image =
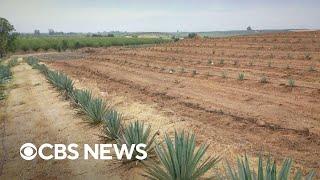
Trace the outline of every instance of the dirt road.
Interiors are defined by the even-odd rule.
[[[91,127],[82,120],[73,108],[71,108],[69,102],[64,100],[62,96],[53,88],[48,84],[43,75],[26,64],[23,63],[13,68],[14,78],[9,86],[10,92],[5,104],[1,108],[1,154],[1,162],[2,168],[0,172],[0,179],[65,179],[69,178],[78,179],[127,179],[124,177],[135,177],[134,169],[129,171],[122,167],[118,161],[88,160],[83,160],[82,149],[79,149],[80,155],[80,159],[72,161],[70,160],[51,160],[47,161],[41,160],[38,156],[35,160],[29,161],[25,161],[20,157],[19,150],[21,145],[28,142],[35,144],[37,147],[41,144],[46,143],[52,144],[57,143],[67,144],[76,143],[81,147],[84,143],[89,144],[101,143],[97,135],[100,132],[98,127]]]

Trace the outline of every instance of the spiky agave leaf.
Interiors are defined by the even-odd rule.
[[[61,90],[65,91],[68,95],[71,95],[74,89],[74,82],[66,75],[60,72],[50,71],[49,71],[47,76],[49,81],[60,90]]]
[[[71,95],[74,89],[74,82],[67,76],[63,74],[61,74],[61,85],[63,90],[66,91],[67,94],[70,95]]]
[[[196,151],[195,134],[185,134],[183,131],[179,133],[175,132],[175,137],[174,143],[166,133],[165,138],[164,145],[157,145],[155,151],[160,160],[160,164],[152,162],[147,165],[145,177],[146,176],[151,179],[164,180],[193,180],[198,179],[201,177],[218,163],[220,159],[219,157],[209,157],[203,161],[208,145],[202,144]]]
[[[93,99],[92,96],[92,95],[91,91],[87,90],[76,90],[72,93],[72,97],[76,104],[78,104],[80,107],[84,108],[88,106],[89,102]]]
[[[237,169],[232,169],[232,168],[227,161],[227,166],[226,170],[227,172],[226,176],[230,179],[235,180],[286,180],[290,179],[290,171],[292,164],[292,160],[290,159],[285,159],[282,164],[281,168],[278,174],[277,173],[277,167],[275,161],[272,161],[270,157],[268,157],[267,162],[265,168],[263,166],[263,161],[261,156],[259,156],[258,168],[258,175],[256,178],[256,172],[252,169],[250,168],[247,156],[245,155],[244,159],[237,158],[237,165],[238,163]],[[294,180],[300,180],[302,179],[302,175],[300,169],[294,176]],[[314,171],[311,171],[306,177],[306,179],[312,179],[314,175]]]
[[[87,105],[83,107],[84,112],[85,112],[89,119],[92,124],[97,124],[101,122],[104,118],[109,110],[109,109],[103,100],[99,98],[97,98],[89,101]]]
[[[118,139],[117,140],[118,145],[121,146],[124,144],[126,144],[128,148],[129,147],[134,144],[145,144],[147,148],[143,149],[147,152],[149,152],[154,148],[155,142],[155,138],[157,134],[156,132],[153,136],[149,135],[151,134],[151,127],[147,125],[146,125],[142,122],[136,121],[134,122],[129,124],[124,130],[122,136]],[[140,155],[139,154],[136,150],[134,150],[132,156],[133,158],[130,160],[128,161],[134,161],[138,159],[135,159],[136,155]]]
[[[104,121],[104,129],[105,135],[108,139],[112,140],[116,140],[120,137],[122,128],[122,115],[116,111],[114,110],[112,110],[105,116]]]

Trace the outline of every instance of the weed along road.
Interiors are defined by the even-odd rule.
[[[135,168],[128,170],[122,167],[120,162],[116,160],[93,160],[95,159],[84,160],[82,152],[83,144],[87,144],[91,145],[101,143],[97,132],[99,132],[99,127],[93,127],[83,122],[82,118],[63,96],[52,87],[41,73],[22,61],[20,64],[12,68],[13,78],[8,86],[9,92],[6,102],[6,106],[1,106],[1,113],[5,118],[1,120],[2,127],[1,131],[5,133],[1,137],[1,150],[6,150],[0,154],[6,153],[6,159],[4,162],[1,174],[0,179],[18,179],[22,177],[26,179],[67,179],[71,177],[77,179],[119,179],[123,176],[127,176],[134,177],[140,168]],[[21,158],[19,152],[20,146],[27,142],[34,143],[37,147],[44,143],[56,144],[54,143],[66,144],[77,143],[79,147],[80,158],[76,160],[43,160],[37,157],[32,161],[26,161]]]

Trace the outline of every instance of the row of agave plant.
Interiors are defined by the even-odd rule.
[[[10,80],[12,76],[12,72],[11,72],[10,68],[18,64],[18,62],[17,58],[14,58],[10,60],[9,59],[8,63],[4,64],[6,63],[0,62],[0,69],[0,100],[2,100],[6,97],[4,92],[5,86],[6,83]]]
[[[203,144],[198,148],[196,148],[196,139],[194,134],[186,133],[183,131],[179,132],[175,132],[173,141],[167,133],[162,143],[156,143],[155,138],[158,133],[151,134],[151,127],[146,125],[142,122],[136,121],[125,126],[123,124],[123,118],[121,114],[106,104],[102,99],[93,97],[91,91],[74,89],[73,81],[64,74],[59,72],[49,70],[45,65],[39,64],[37,58],[29,57],[27,60],[28,64],[39,70],[47,76],[48,80],[83,110],[88,117],[89,122],[93,124],[103,123],[105,138],[117,142],[120,146],[125,144],[129,147],[133,144],[138,144],[142,143],[147,145],[145,149],[148,153],[150,161],[142,162],[145,166],[145,171],[144,176],[150,179],[171,180],[189,180],[198,179],[204,176],[210,174],[209,170],[214,169],[222,158],[218,156],[205,158],[208,145]],[[221,174],[220,173],[212,174],[211,178],[239,180],[279,180],[294,179],[298,180],[303,179],[301,171],[297,171],[291,178],[291,173],[292,159],[285,159],[280,169],[277,168],[275,161],[269,158],[264,165],[262,156],[259,157],[257,172],[249,164],[247,156],[243,158],[238,158],[236,168],[231,167],[228,162],[225,168],[225,173]],[[312,171],[303,178],[310,179],[314,178],[314,171]],[[150,158],[153,152],[157,158]],[[133,157],[139,153],[134,151]],[[137,159],[132,159],[129,161],[137,161]]]
[[[12,75],[11,70],[10,72],[10,68],[16,66],[18,63],[18,59],[16,58],[14,58],[10,60],[6,63],[8,64],[2,63],[0,62],[1,63],[0,66],[0,84],[4,84],[7,80],[9,80]]]

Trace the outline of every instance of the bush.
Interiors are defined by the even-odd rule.
[[[185,136],[184,132],[179,133],[175,132],[174,143],[166,133],[165,138],[164,145],[157,145],[155,150],[158,157],[160,161],[159,163],[151,162],[147,165],[145,177],[146,176],[151,179],[168,180],[166,179],[176,180],[174,179],[185,180],[193,180],[198,179],[215,166],[219,162],[220,158],[218,157],[209,157],[201,162],[204,157],[207,150],[208,146],[203,144],[196,150],[195,145],[196,147],[195,137],[192,133],[191,135],[187,134]]]
[[[103,46],[104,47],[115,46],[130,45],[153,44],[157,44],[172,41],[167,39],[153,38],[141,38],[135,37],[137,38],[115,37],[95,37],[73,36],[47,37],[40,36],[19,36],[16,41],[16,50],[20,50],[27,51],[31,49],[35,50],[44,49],[44,50],[53,49],[57,51],[64,51],[67,49],[77,49],[83,47],[99,47]]]
[[[190,38],[194,38],[198,35],[195,33],[189,33],[188,36]]]
[[[74,46],[75,49],[78,49],[82,47],[80,43],[77,41]]]
[[[62,40],[61,44],[60,48],[61,46],[61,50],[66,51],[64,50],[68,49],[69,46],[67,41],[66,40]]]

